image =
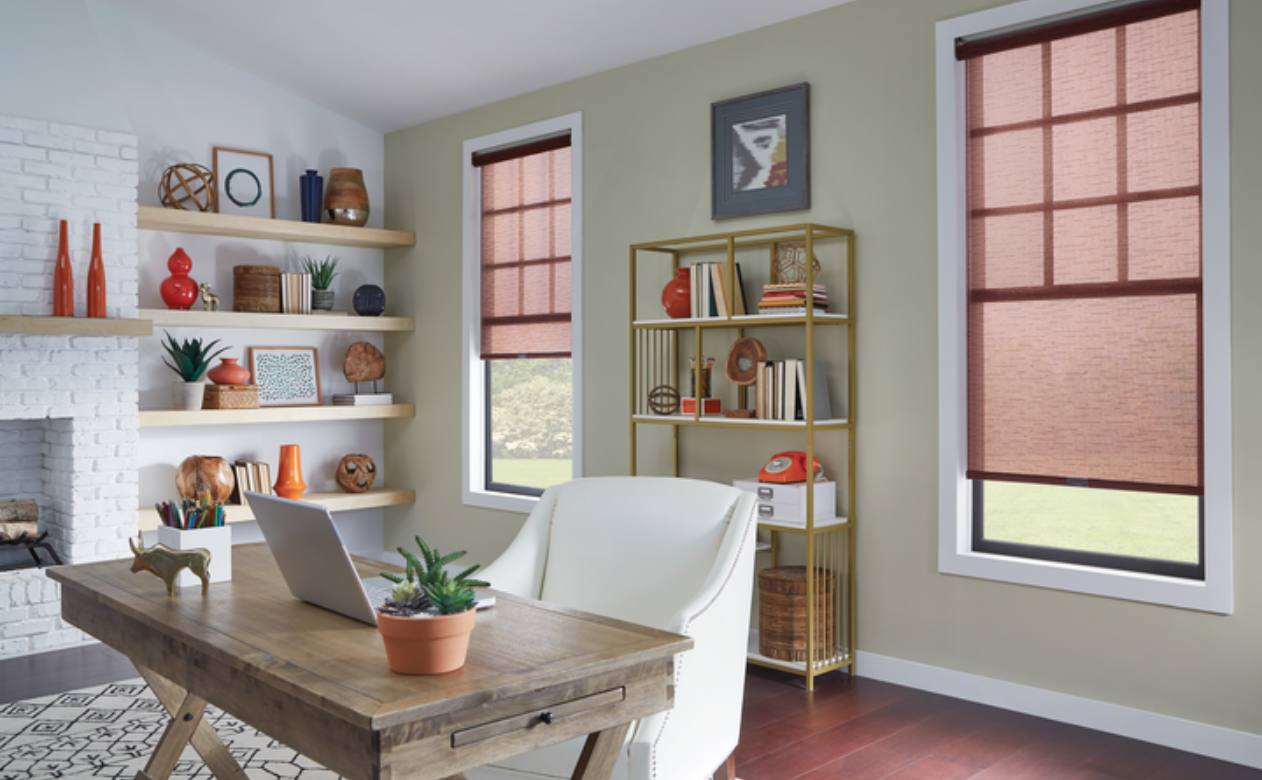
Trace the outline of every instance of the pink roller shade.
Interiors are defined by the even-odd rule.
[[[1063,22],[1040,41],[1037,32],[1022,31],[1019,47],[974,44],[977,55],[967,59],[968,179],[968,345],[969,477],[1199,494],[1202,490],[1201,240],[1199,10],[1181,11],[1102,28],[1087,22],[1080,34],[1066,36]]]

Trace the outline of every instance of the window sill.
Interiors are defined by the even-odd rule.
[[[1104,569],[1074,564],[975,552],[939,551],[939,573],[964,576],[1182,608],[1222,614],[1231,614],[1233,608],[1231,588],[1209,581],[1197,581],[1136,572]]]
[[[465,489],[463,496],[463,504],[467,506],[525,514],[530,514],[540,497],[493,491]]]

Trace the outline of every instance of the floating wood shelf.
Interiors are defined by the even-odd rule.
[[[217,410],[152,410],[139,412],[139,428],[148,428],[273,423],[326,422],[414,417],[414,404],[401,403],[391,405],[369,406],[334,406],[330,405]]]
[[[649,424],[683,426],[743,428],[778,430],[806,430],[805,420],[785,420],[738,418],[730,418],[719,416],[709,416],[698,419],[691,415],[649,415],[637,414],[632,417],[636,424]],[[815,429],[844,429],[849,427],[849,421],[843,418],[819,419],[814,422]]]
[[[138,223],[139,229],[244,238],[384,249],[415,246],[415,232],[337,225],[201,212],[143,206],[139,208]]]
[[[323,506],[334,512],[361,510],[413,504],[415,500],[415,491],[408,489],[392,489],[382,488],[356,494],[342,493],[308,493],[301,500]],[[225,505],[225,522],[230,523],[248,522],[254,520],[254,514],[248,505]],[[157,528],[160,523],[157,511],[152,507],[140,509],[138,513],[139,526],[141,530],[151,530]]]
[[[146,319],[126,319],[70,317],[4,315],[0,317],[0,334],[55,335],[74,336],[131,337],[149,336],[152,332],[152,323]]]
[[[726,318],[713,317],[707,318],[684,318],[637,320],[632,325],[637,329],[681,329],[698,327],[705,328],[745,328],[771,326],[800,326],[806,323],[806,315],[743,315]],[[844,325],[850,322],[848,315],[832,313],[817,313],[814,317],[814,324],[819,325]]]
[[[410,317],[367,317],[352,315],[346,312],[333,312],[313,314],[281,314],[221,311],[151,309],[141,309],[140,314],[151,321],[154,326],[166,327],[233,328],[295,330],[316,330],[382,332],[409,332],[415,330],[415,320]]]

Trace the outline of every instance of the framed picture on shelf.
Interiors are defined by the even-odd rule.
[[[212,163],[217,195],[214,210],[220,213],[270,218],[275,218],[274,177],[273,157],[270,153],[215,146],[212,150]]]
[[[260,406],[311,406],[321,404],[321,390],[318,357],[318,350],[314,347],[263,346],[249,348],[250,367],[258,390]]]
[[[713,103],[711,107],[712,197],[712,219],[720,219],[810,208],[809,155],[809,84],[805,83]]]

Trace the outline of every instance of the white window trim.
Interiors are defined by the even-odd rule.
[[[463,456],[462,493],[464,505],[513,512],[529,513],[538,501],[536,497],[485,490],[484,432],[484,366],[480,357],[481,247],[481,175],[471,161],[473,153],[522,143],[533,139],[556,135],[568,131],[571,138],[571,280],[572,314],[571,328],[573,383],[573,475],[578,478],[583,472],[582,313],[582,114],[578,112],[467,140],[463,143],[463,299],[462,380]]]
[[[939,22],[936,27],[939,282],[939,572],[1228,614],[1233,612],[1230,273],[1229,0],[1202,0],[1203,329],[1205,581],[1198,581],[971,551],[972,491],[965,475],[967,459],[966,310],[966,214],[964,64],[955,60],[955,39],[1102,5],[1101,0],[1027,0]]]

